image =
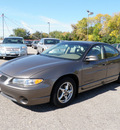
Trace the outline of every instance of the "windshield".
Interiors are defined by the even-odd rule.
[[[45,39],[44,42],[44,44],[56,44],[60,42],[60,40],[54,39]]]
[[[40,41],[33,41],[33,44],[36,44]]]
[[[82,57],[86,51],[88,49],[89,45],[82,43],[77,43],[71,42],[73,43],[69,42],[71,43],[68,42],[64,42],[66,43],[60,43],[54,46],[53,47],[46,50],[42,53],[40,54],[48,56],[61,58],[75,60],[82,58]]]
[[[113,45],[116,49],[117,45],[117,44],[113,44]]]
[[[23,44],[23,39],[21,38],[5,38],[3,42],[3,44]]]

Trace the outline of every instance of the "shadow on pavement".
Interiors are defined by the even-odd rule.
[[[78,94],[78,95],[74,100],[71,105],[75,105],[74,104],[82,102],[86,100],[94,97],[100,94],[104,93],[108,91],[117,91],[117,87],[119,87],[120,85],[120,84],[119,84],[115,82],[109,84],[107,84],[97,88],[87,91],[83,93]],[[53,111],[57,109],[60,109],[58,108],[57,108],[53,105],[49,103],[45,104],[32,106],[25,106],[18,104],[20,106],[26,109],[36,112],[44,112]]]
[[[76,99],[73,103],[74,104],[84,101],[88,99],[94,98],[96,96],[104,93],[110,91],[117,91],[117,87],[119,87],[120,85],[119,83],[115,82],[111,83],[110,83],[99,87],[85,92],[78,94],[77,98]]]

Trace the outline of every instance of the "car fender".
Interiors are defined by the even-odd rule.
[[[81,81],[81,77],[80,74],[81,76],[79,65],[78,63],[78,67],[75,68],[74,66],[76,65],[70,66],[68,68],[68,64],[64,64],[64,67],[59,66],[61,65],[54,67],[56,66],[48,68],[45,70],[37,73],[31,76],[32,79],[33,77],[36,78],[42,78],[45,82],[49,83],[52,88],[53,86],[57,80],[64,76],[71,75],[75,75],[79,81]],[[79,74],[78,72],[79,70]]]

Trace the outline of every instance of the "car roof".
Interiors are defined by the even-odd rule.
[[[3,39],[8,38],[22,38],[23,40],[23,37],[6,37]]]
[[[53,39],[58,40],[60,39],[54,38],[41,38],[44,39]]]
[[[97,42],[91,41],[65,41],[61,43],[67,43],[65,42],[70,43],[79,43],[92,45],[99,44],[104,44],[108,45],[108,43]]]

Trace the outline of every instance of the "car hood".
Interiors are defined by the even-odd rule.
[[[51,68],[52,67],[54,67],[58,65],[59,66],[63,64],[69,63],[72,61],[68,60],[60,59],[57,58],[53,58],[45,56],[37,55],[34,55],[30,56],[26,56],[21,58],[17,58],[9,61],[5,63],[0,67],[0,71],[5,74],[13,77],[17,77],[28,78],[39,72],[44,71]]]
[[[0,46],[4,47],[8,48],[6,47],[13,48],[19,48],[23,46],[27,46],[23,44],[1,44]]]
[[[46,50],[48,48],[49,48],[55,44],[51,44],[49,45],[45,45]]]

